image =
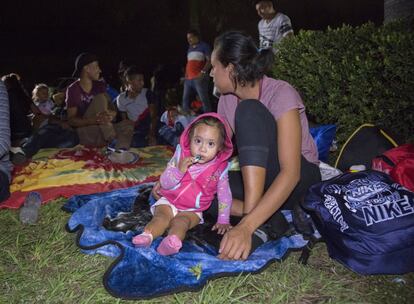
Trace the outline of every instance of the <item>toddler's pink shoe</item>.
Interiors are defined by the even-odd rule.
[[[174,254],[178,253],[182,246],[182,241],[175,235],[168,235],[168,236],[164,238],[158,247],[157,250],[158,253],[165,256]]]
[[[144,232],[136,236],[132,239],[132,242],[135,246],[140,247],[149,247],[151,244],[153,240],[153,238],[152,234]]]

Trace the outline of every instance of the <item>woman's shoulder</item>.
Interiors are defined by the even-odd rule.
[[[238,100],[238,99],[235,95],[231,94],[222,94],[219,99],[217,111],[217,113],[221,115],[226,117],[228,114],[234,112],[237,106]]]
[[[280,90],[285,90],[290,91],[288,90],[296,91],[296,90],[291,84],[286,81],[279,79],[272,78],[267,76],[264,76],[263,81],[263,87],[266,88],[270,88],[273,90],[279,91]]]
[[[289,97],[289,99],[294,99],[301,100],[300,96],[297,90],[289,83],[283,80],[271,78],[265,76],[263,83],[262,96],[271,98],[276,97]]]

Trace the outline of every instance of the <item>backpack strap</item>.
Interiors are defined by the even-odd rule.
[[[309,240],[306,246],[302,249],[301,254],[301,255],[298,260],[298,263],[305,265],[307,265],[309,258],[311,254],[312,250],[316,243],[321,242],[323,242],[323,238],[321,237],[317,237],[313,235],[312,235]]]

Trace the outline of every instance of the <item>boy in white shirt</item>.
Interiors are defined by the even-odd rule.
[[[293,31],[291,22],[289,17],[281,13],[276,11],[273,1],[269,0],[261,0],[256,2],[256,8],[258,15],[262,18],[258,24],[259,37],[260,45],[259,43],[260,48],[265,49],[272,48],[273,52],[276,53],[278,43],[284,38],[288,36],[293,35]]]

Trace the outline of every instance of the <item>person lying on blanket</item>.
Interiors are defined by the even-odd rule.
[[[217,113],[206,113],[196,118],[184,131],[173,157],[169,162],[166,169],[160,177],[160,199],[150,208],[154,218],[145,226],[143,233],[134,237],[132,241],[136,246],[145,247],[150,246],[154,238],[161,236],[168,228],[168,236],[163,239],[156,251],[162,255],[171,255],[179,251],[188,230],[203,222],[202,212],[209,208],[216,193],[218,198],[219,206],[218,222],[213,226],[213,230],[217,230],[218,234],[225,234],[231,227],[229,220],[232,198],[227,174],[229,165],[228,160],[232,156],[233,148],[230,136],[231,132],[227,123]]]

